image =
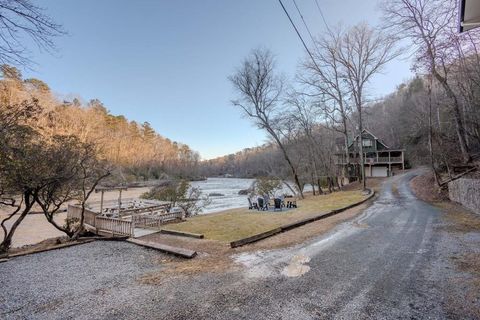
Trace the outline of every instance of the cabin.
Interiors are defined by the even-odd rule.
[[[405,170],[405,164],[404,149],[391,148],[367,129],[363,129],[362,134],[364,159],[365,175],[368,177],[387,177],[392,176],[395,170]],[[359,174],[360,155],[359,150],[359,134],[348,144],[349,158],[348,164],[345,150],[345,145],[342,140],[337,142],[336,164],[343,169],[347,178],[357,177]]]

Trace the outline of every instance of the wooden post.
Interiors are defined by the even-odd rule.
[[[104,196],[104,190],[102,190],[101,193],[101,199],[100,210],[100,214],[104,213],[103,212],[103,208]]]
[[[402,171],[406,170],[405,169],[404,160],[404,151],[401,151],[402,163]]]
[[[379,161],[379,154],[377,150],[376,154],[377,164]]]
[[[122,189],[119,189],[119,193],[118,204],[118,212],[119,210],[118,214],[120,218],[121,204],[121,199],[122,193]]]
[[[130,234],[131,232],[131,236],[133,239],[134,235],[135,223],[134,217],[132,214],[131,226],[131,230]]]

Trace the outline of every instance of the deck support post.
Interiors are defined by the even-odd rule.
[[[103,208],[104,196],[104,190],[102,190],[101,193],[101,197],[100,210],[100,214],[104,213],[103,212]]]
[[[118,214],[120,218],[121,205],[122,189],[119,189],[119,193],[118,204]]]

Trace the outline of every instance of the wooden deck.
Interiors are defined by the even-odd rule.
[[[135,230],[140,234],[145,233],[137,231],[140,228],[158,228],[167,222],[178,219],[179,220],[183,219],[183,212],[167,213],[155,213],[155,211],[149,211],[146,213],[143,211],[129,211],[129,215],[119,214],[120,218],[105,216],[86,208],[84,211],[84,226],[90,231],[100,235],[123,236],[135,237]],[[73,218],[80,219],[82,210],[79,206],[69,205],[67,211],[67,218],[71,219]],[[159,210],[164,210],[164,205],[159,206]]]

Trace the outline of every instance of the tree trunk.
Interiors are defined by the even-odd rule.
[[[303,187],[300,182],[296,169],[291,161],[285,148],[277,135],[271,128],[267,128],[267,129],[273,138],[274,138],[282,152],[287,163],[292,173],[293,178],[296,185],[300,194],[300,198],[302,199],[304,198],[303,191]]]
[[[454,113],[455,126],[458,140],[463,159],[465,163],[469,163],[471,161],[471,157],[469,153],[469,149],[465,137],[465,129],[463,124],[459,105],[457,97],[448,84],[446,79],[435,70],[433,70],[434,75],[436,79],[440,82],[444,89],[447,95],[451,100]]]
[[[362,116],[361,107],[357,108],[359,115],[359,142],[358,140],[360,159],[360,166],[362,185],[362,189],[366,191],[366,183],[365,168],[364,163],[363,146],[363,142],[362,133],[363,129],[362,122]]]
[[[317,178],[318,190],[319,195],[325,194],[324,193],[321,186],[321,182],[320,178]]]
[[[34,203],[34,202],[30,193],[29,192],[25,192],[23,196],[24,196],[25,202],[25,207],[18,218],[13,224],[9,230],[0,244],[0,253],[4,253],[8,251],[11,245],[12,240],[15,232],[17,228],[24,219],[26,216],[30,211]],[[2,225],[3,223],[5,221],[2,221]]]
[[[344,137],[344,148],[346,164],[343,167],[343,176],[346,177],[349,173],[349,169],[350,161],[348,145],[348,134],[346,130],[346,120],[344,120],[344,124],[345,130],[343,133]]]
[[[433,136],[432,115],[432,98],[431,96],[432,92],[432,88],[431,77],[427,88],[429,105],[429,113],[428,122],[429,126],[428,143],[429,147],[430,163],[431,168],[434,174],[434,178],[437,185],[440,186],[440,184],[437,172],[436,173],[435,165],[433,149]]]
[[[315,182],[313,173],[312,172],[311,178],[311,182],[313,194],[314,197],[316,195],[315,188]]]
[[[72,238],[72,240],[77,240],[82,232],[84,231],[84,220],[85,206],[85,202],[82,202],[82,208],[80,220],[78,229],[70,236],[70,235],[68,236]]]

